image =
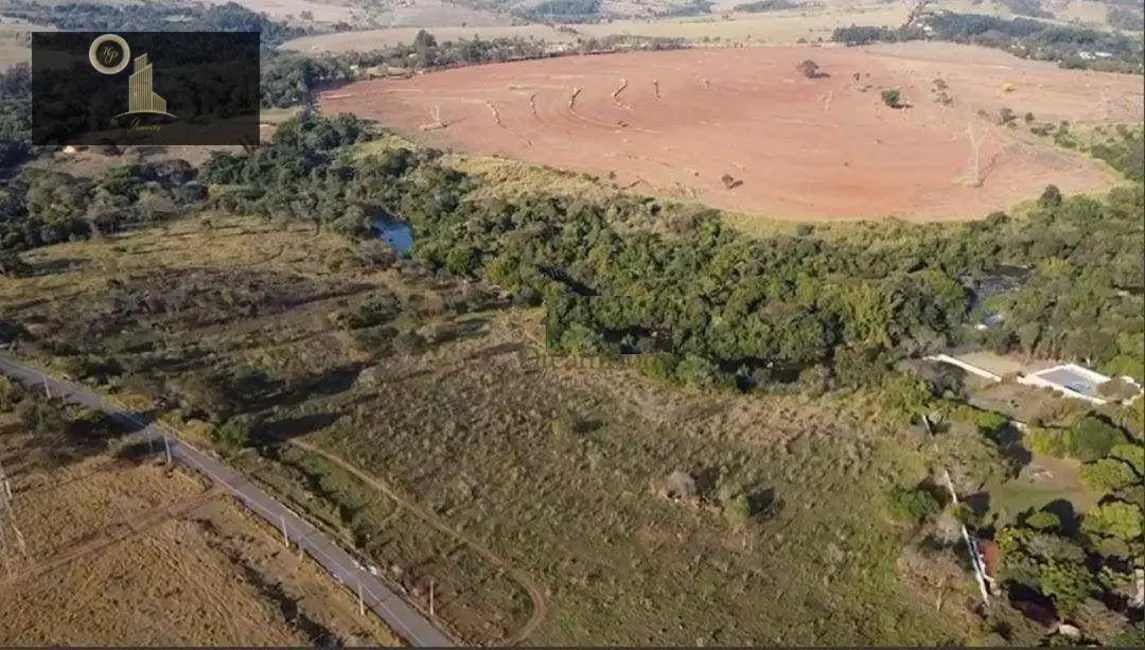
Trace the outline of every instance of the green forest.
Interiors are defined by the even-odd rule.
[[[71,2],[47,4],[28,0],[8,0],[2,11],[5,16],[34,24],[47,25],[66,31],[231,31],[259,32],[264,46],[270,47],[310,33],[307,29],[285,25],[233,2],[200,5],[165,3],[99,4],[87,2]]]
[[[834,30],[831,40],[849,46],[863,45],[876,42],[898,42],[914,40],[935,40],[978,45],[1004,50],[1022,58],[1057,62],[1062,67],[1137,74],[1145,73],[1145,52],[1141,38],[1091,28],[1047,22],[1023,17],[1008,19],[987,15],[944,12],[930,15],[902,27],[856,26],[841,27]],[[1109,53],[1109,58],[1085,58],[1083,52],[1091,56],[1096,52]]]
[[[247,156],[217,154],[202,168],[199,181],[216,189],[208,201],[219,209],[319,220],[351,236],[370,236],[367,214],[409,219],[418,237],[413,254],[452,275],[482,277],[523,301],[545,304],[550,345],[575,354],[657,353],[640,356],[645,371],[696,386],[721,384],[814,390],[875,385],[897,360],[975,341],[1001,351],[1021,351],[1044,357],[1077,359],[1113,371],[1143,377],[1145,274],[1141,264],[1143,193],[1141,183],[1127,184],[1102,198],[1066,197],[1049,187],[1030,214],[1016,219],[1000,212],[963,225],[879,223],[841,237],[803,226],[798,234],[752,239],[726,226],[717,211],[687,210],[650,198],[620,196],[601,204],[574,197],[534,195],[516,201],[476,198],[481,181],[442,164],[439,151],[398,147],[364,159],[350,159],[342,146],[371,138],[370,129],[353,117],[342,116],[286,125],[270,146]],[[1004,324],[981,333],[967,326],[977,321],[970,290],[975,280],[1003,266],[1029,267],[1032,277],[1021,290],[995,301],[1007,314]],[[670,234],[650,233],[652,223],[669,223]]]
[[[384,66],[402,71],[439,69],[470,65],[557,56],[546,42],[538,39],[517,37],[478,38],[439,42],[431,33],[420,29],[412,42],[375,50],[314,56],[278,51],[264,56],[262,75],[262,106],[267,107],[288,107],[312,102],[319,87],[357,80],[368,76],[368,68]],[[686,46],[684,39],[628,36],[611,36],[600,38],[582,38],[558,55],[568,55],[625,49],[656,50],[680,49]]]

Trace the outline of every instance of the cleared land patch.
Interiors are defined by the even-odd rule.
[[[979,49],[919,44],[907,49],[784,48],[708,49],[553,59],[459,69],[398,81],[364,81],[325,95],[321,101],[324,112],[353,112],[401,128],[417,139],[482,155],[500,155],[604,176],[642,192],[696,199],[717,207],[796,218],[895,217],[925,219],[974,218],[1029,198],[1051,183],[1068,192],[1094,192],[1115,183],[1115,175],[1101,164],[1057,150],[998,122],[1003,107],[1044,120],[1093,120],[1093,96],[1105,92],[1110,121],[1135,121],[1142,113],[1141,90],[1132,77],[1066,71],[1013,58],[1009,64],[959,62],[959,56]],[[828,76],[810,79],[799,73],[795,66],[811,57]],[[953,101],[940,104],[931,89],[942,78]],[[888,107],[879,94],[886,89],[899,89],[899,108]],[[431,131],[417,130],[435,113],[449,126]],[[612,94],[625,82],[620,102]]]

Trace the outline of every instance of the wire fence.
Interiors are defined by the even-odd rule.
[[[356,584],[358,596],[372,609],[378,612],[387,623],[396,628],[395,632],[415,646],[437,647],[441,644],[427,642],[407,626],[400,615],[392,609],[386,600],[362,582],[360,573],[369,573],[355,562],[351,568],[332,555],[324,548],[308,538],[322,533],[302,520],[298,515],[285,506],[280,506],[281,511],[276,513],[257,500],[250,492],[257,489],[249,485],[246,491],[240,489],[217,471],[194,456],[205,454],[193,446],[180,440],[158,423],[145,424],[130,414],[130,409],[116,400],[108,400],[113,408],[143,428],[144,434],[151,433],[147,438],[162,437],[170,461],[177,461],[189,466],[223,487],[247,507],[273,526],[281,526],[286,544],[295,543],[326,568],[337,581],[345,585],[340,573],[347,575],[359,574]],[[184,447],[189,453],[179,453],[179,447]],[[299,524],[303,527],[302,531],[298,530]]]

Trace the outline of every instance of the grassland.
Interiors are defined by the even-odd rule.
[[[52,464],[42,436],[25,431],[12,416],[0,415],[0,458],[12,484],[12,520],[23,535],[27,554],[19,553],[11,530],[5,530],[7,573],[0,580],[0,597],[9,605],[0,621],[0,642],[9,645],[174,645],[299,645],[332,643],[402,645],[378,619],[359,616],[352,596],[327,577],[317,565],[283,549],[278,537],[229,499],[185,472],[169,470],[129,442],[64,465]]]
[[[594,23],[572,24],[561,30],[546,24],[515,25],[486,15],[469,15],[470,10],[454,7],[413,21],[403,14],[352,22],[359,30],[305,37],[287,43],[284,48],[307,52],[366,50],[402,43],[411,43],[418,29],[426,27],[440,40],[507,37],[537,38],[554,43],[569,42],[579,38],[599,38],[611,35],[681,38],[697,42],[766,45],[790,45],[804,40],[808,42],[828,41],[834,28],[852,25],[897,26],[906,22],[912,3],[891,3],[866,0],[828,0],[789,10],[761,13],[741,13],[733,10],[743,0],[723,0],[714,3],[710,14],[663,18],[620,17]],[[1067,0],[1043,5],[1053,16],[1052,21],[1107,28],[1106,5],[1088,0]],[[938,0],[929,7],[963,13],[989,14],[1009,18],[1016,16],[1004,3],[966,0]],[[622,6],[609,11],[626,11]]]
[[[828,8],[723,17],[718,15],[650,20],[633,19],[569,25],[563,32],[545,24],[513,25],[481,25],[434,27],[431,31],[441,41],[459,39],[509,37],[537,38],[553,43],[570,42],[579,37],[596,38],[612,35],[626,35],[650,37],[676,37],[699,41],[706,40],[733,43],[774,44],[794,44],[801,38],[812,42],[818,39],[828,40],[831,31],[840,26],[901,24],[907,15],[907,6],[870,3],[842,10]],[[283,47],[304,52],[365,50],[412,41],[419,27],[394,27],[305,37],[288,42]]]
[[[974,637],[978,625],[968,618],[969,580],[949,584],[943,611],[913,595],[934,590],[900,561],[913,533],[885,517],[878,497],[892,482],[912,484],[928,473],[927,454],[916,433],[889,426],[860,403],[787,397],[747,398],[685,393],[638,378],[622,369],[597,369],[528,360],[540,337],[539,313],[506,307],[479,286],[429,277],[409,262],[388,270],[365,268],[350,242],[324,233],[216,215],[208,228],[199,220],[93,242],[41,249],[26,256],[42,274],[0,286],[0,304],[11,319],[31,324],[42,344],[33,354],[52,357],[51,341],[90,340],[89,348],[58,362],[63,367],[112,357],[125,370],[106,379],[106,392],[146,394],[149,381],[176,387],[197,378],[242,375],[253,391],[240,407],[259,416],[258,450],[248,450],[231,461],[350,544],[425,606],[432,584],[438,616],[464,640],[489,643],[522,638],[537,644],[766,644],[930,643]],[[419,349],[378,348],[373,331],[346,331],[337,315],[387,291],[404,306],[392,327],[424,336]],[[103,330],[85,324],[122,290],[172,301],[162,310],[124,315]],[[660,496],[664,479],[678,469],[700,476],[698,498],[678,503]],[[751,517],[731,517],[719,503],[727,491],[750,495]],[[202,434],[210,429],[181,410],[164,416]]]

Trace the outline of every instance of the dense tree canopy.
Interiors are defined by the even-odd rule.
[[[1143,198],[1140,184],[1115,190],[1104,200],[1078,196],[1043,205],[1027,218],[1013,219],[999,213],[982,221],[959,225],[875,224],[844,237],[786,236],[750,239],[725,226],[716,212],[677,214],[670,234],[655,234],[646,226],[665,219],[674,208],[653,199],[619,196],[604,204],[567,196],[532,195],[511,201],[473,194],[480,181],[442,164],[438,151],[396,148],[351,163],[337,145],[369,137],[356,119],[343,117],[287,126],[273,145],[248,156],[217,155],[202,172],[207,182],[235,186],[214,198],[222,208],[319,219],[347,232],[362,232],[361,215],[383,213],[409,219],[419,235],[414,254],[453,274],[481,276],[515,294],[527,290],[545,294],[550,343],[578,350],[659,352],[646,361],[658,371],[702,386],[707,375],[742,385],[822,382],[849,387],[874,384],[894,360],[983,336],[969,327],[972,279],[1004,265],[1028,266],[1032,279],[1018,291],[1004,297],[1007,319],[985,333],[984,342],[998,349],[1083,360],[1141,375],[1144,328],[1142,313],[1145,276],[1140,262]]]
[[[286,107],[311,102],[317,90],[324,85],[420,70],[544,57],[558,54],[551,45],[539,39],[517,37],[479,38],[440,42],[428,32],[420,30],[413,42],[370,51],[323,55],[318,57],[278,52],[265,57],[262,75],[262,104],[266,107]],[[612,36],[599,39],[579,38],[575,45],[564,48],[559,54],[571,54],[619,49],[664,50],[684,47],[684,39]]]
[[[42,3],[26,0],[9,0],[2,11],[5,15],[35,24],[48,25],[67,31],[237,31],[259,32],[264,45],[272,46],[306,34],[307,30],[277,22],[233,2],[218,4],[162,3],[100,4],[90,2]]]
[[[974,44],[1005,50],[1023,58],[1059,62],[1063,67],[1084,68],[1141,74],[1145,67],[1145,52],[1140,38],[1096,29],[1040,21],[1027,18],[1008,19],[982,14],[964,14],[945,11],[924,16],[902,27],[852,26],[835,29],[831,40],[849,45],[862,45],[874,42],[892,42],[929,39]],[[1012,0],[1013,4],[1031,9],[1024,0]],[[1109,57],[1098,57],[1097,52],[1107,53]]]

